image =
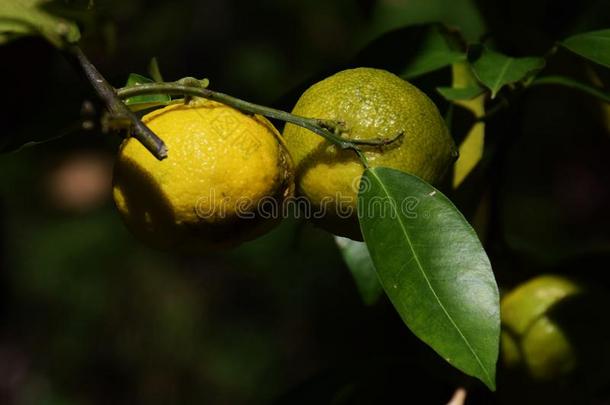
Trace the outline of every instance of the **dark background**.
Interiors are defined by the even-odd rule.
[[[0,48],[0,63],[3,73],[0,148],[6,152],[0,158],[0,404],[149,404],[386,403],[399,396],[401,403],[445,403],[459,385],[471,386],[473,403],[496,400],[481,386],[449,368],[407,330],[385,298],[374,307],[364,307],[330,235],[290,218],[272,233],[230,252],[189,258],[153,251],[135,240],[123,226],[110,198],[113,157],[121,138],[81,127],[82,119],[96,120],[101,108],[89,87],[59,53],[39,39],[25,38]],[[576,32],[610,27],[610,1],[383,0],[143,1],[96,1],[82,22],[85,52],[114,86],[121,87],[130,72],[145,74],[150,57],[157,56],[166,81],[191,76],[210,78],[211,88],[254,102],[290,109],[303,88],[316,78],[345,66],[362,65],[392,68],[409,45],[396,38],[375,42],[362,54],[361,49],[383,33],[408,24],[441,21],[459,27],[470,42],[488,38],[500,50],[514,56],[545,54],[557,40]],[[566,89],[536,88],[487,125],[490,150],[488,171],[475,177],[479,185],[453,197],[465,213],[484,189],[492,196],[486,245],[502,289],[541,272],[567,273],[603,287],[608,286],[610,107]],[[549,70],[609,85],[608,74],[561,50],[550,62]],[[443,71],[417,82],[434,97],[428,84],[448,85],[448,72]],[[94,111],[81,111],[84,100],[93,101]],[[49,141],[19,150],[22,143]],[[60,1],[55,5],[66,9],[73,4]]]

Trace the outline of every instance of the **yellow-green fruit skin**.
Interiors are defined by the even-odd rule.
[[[259,211],[260,203],[265,200],[277,208],[294,190],[292,161],[275,128],[263,117],[246,115],[226,105],[206,100],[197,100],[188,105],[176,104],[152,112],[143,117],[143,122],[154,132],[162,138],[168,148],[168,158],[159,162],[134,137],[123,141],[115,166],[113,192],[115,203],[126,225],[137,237],[156,248],[189,252],[194,252],[231,247],[260,235],[277,223],[278,214],[261,216]]]
[[[572,347],[571,343],[560,326],[550,318],[548,313],[555,305],[559,305],[562,301],[581,293],[581,288],[570,280],[562,277],[550,275],[544,275],[533,279],[521,285],[504,297],[501,302],[501,309],[503,330],[501,339],[502,343],[502,357],[504,365],[510,368],[524,367],[527,373],[535,380],[543,381],[556,379],[573,371],[577,363],[577,356]]]
[[[414,86],[390,72],[371,68],[357,68],[342,71],[315,84],[304,92],[291,112],[300,116],[338,121],[345,125],[344,136],[349,139],[390,139],[403,134],[397,142],[382,149],[378,147],[362,147],[370,167],[389,167],[413,174],[431,183],[437,182],[457,156],[456,147],[436,106],[426,95]],[[360,236],[355,224],[359,183],[364,167],[353,151],[339,149],[311,131],[292,124],[287,124],[283,134],[296,166],[297,191],[308,198],[314,212],[324,213],[320,225],[333,233],[359,240]]]

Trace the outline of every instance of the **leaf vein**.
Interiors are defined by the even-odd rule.
[[[416,252],[413,248],[413,244],[410,237],[403,220],[399,212],[396,212],[397,218],[406,240],[407,244],[413,255],[415,262],[427,285],[442,311],[460,336],[468,349],[471,353],[490,382],[491,381],[491,377],[488,371],[484,366],[481,360],[474,350],[474,349],[469,342],[443,304],[433,287]],[[384,193],[390,198],[393,198],[387,187],[383,183],[377,174],[374,170],[368,170],[379,184]],[[392,203],[392,209],[396,209]]]
[[[493,91],[494,95],[499,91],[502,86],[502,81],[503,81],[509,66],[513,63],[513,59],[509,58],[503,66],[493,86]]]

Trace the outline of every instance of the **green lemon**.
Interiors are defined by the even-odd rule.
[[[303,93],[292,112],[297,115],[341,122],[343,127],[342,137],[355,140],[391,139],[402,133],[401,138],[393,144],[383,147],[362,147],[363,151],[371,167],[389,167],[413,174],[431,183],[437,183],[457,156],[457,149],[435,104],[421,91],[411,84],[388,71],[370,68],[356,68],[339,72],[313,85]],[[311,131],[292,124],[287,124],[283,133],[287,147],[295,161],[296,169],[297,191],[310,201],[312,208],[319,218],[319,225],[336,234],[357,239],[361,238],[356,218],[357,197],[363,166],[353,151],[339,149]]]
[[[610,350],[610,344],[607,323],[601,315],[601,308],[606,300],[569,278],[553,275],[542,275],[521,284],[504,296],[501,302],[501,314],[502,324],[501,345],[502,363],[507,369],[520,370],[533,381],[548,382],[563,378],[573,377],[577,374],[586,375],[591,382],[595,374],[605,366]]]

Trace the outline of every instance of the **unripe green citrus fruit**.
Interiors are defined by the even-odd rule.
[[[404,134],[395,143],[382,147],[361,147],[371,167],[381,166],[393,168],[414,174],[431,183],[437,182],[457,156],[456,147],[436,106],[423,92],[392,73],[382,70],[370,68],[359,68],[342,71],[315,84],[304,92],[291,113],[302,116],[336,121],[343,124],[343,136],[349,139],[391,139],[400,134]],[[353,151],[339,149],[311,131],[292,124],[287,124],[283,134],[296,165],[297,190],[310,201],[312,210],[321,216],[320,225],[333,233],[357,239],[361,238],[356,219],[357,197],[363,166]]]
[[[504,363],[508,368],[525,367],[532,378],[540,380],[548,380],[571,372],[576,364],[576,356],[568,338],[560,327],[548,317],[548,311],[563,300],[580,293],[581,289],[577,284],[563,277],[548,275],[538,277],[519,286],[504,297],[501,302],[501,313],[503,329],[502,334],[502,354]]]
[[[559,381],[568,390],[582,390],[591,393],[610,381],[610,329],[606,312],[608,305],[607,292],[593,287],[586,287],[568,278],[555,275],[542,275],[522,284],[501,299],[502,339],[502,363],[513,376],[519,375],[534,383],[545,383],[550,384]]]

